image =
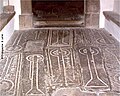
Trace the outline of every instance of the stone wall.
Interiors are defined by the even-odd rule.
[[[99,21],[100,7],[100,0],[84,0],[86,1],[85,4],[86,8],[85,6],[85,27],[89,27],[98,28],[99,26]],[[29,19],[33,18],[32,17],[32,7],[31,9],[32,5],[31,0],[21,0],[21,10],[22,14],[20,16],[20,28],[29,28],[33,27],[32,24],[33,22],[30,20]],[[28,18],[26,17],[29,16]],[[31,15],[31,18],[30,17]]]
[[[86,20],[85,18],[86,23],[85,21],[86,24],[86,27],[99,27],[99,21],[100,7],[100,0],[86,0],[86,7],[85,12]]]
[[[19,28],[21,29],[28,28],[32,28],[33,27],[32,24],[33,23],[32,20],[32,2],[31,1],[33,0],[21,0],[21,15],[19,17]]]

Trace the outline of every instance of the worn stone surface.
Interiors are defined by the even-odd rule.
[[[91,28],[92,26],[97,28],[98,26],[99,28],[99,14],[95,14],[95,13],[90,16],[92,16],[91,19]]]
[[[14,13],[15,11],[14,10],[14,6],[8,5],[9,6],[4,6],[3,11],[5,13]]]
[[[99,12],[100,8],[100,1],[98,0],[86,0],[86,12]]]
[[[24,14],[32,14],[32,0],[21,0],[21,13]]]
[[[72,28],[40,28],[42,29],[37,29],[23,30],[15,32],[8,43],[7,43],[4,55],[4,59],[0,59],[0,95],[3,96],[119,96],[120,92],[120,66],[119,68],[120,62],[120,43],[117,41],[108,33],[103,29],[94,29]]]
[[[15,14],[15,12],[11,13],[4,13],[0,14],[0,31],[4,28],[13,17]]]
[[[120,15],[112,11],[104,11],[103,13],[106,19],[109,20],[110,20],[120,27],[120,18],[119,20],[120,16]]]
[[[23,14],[25,15],[21,15],[19,16],[20,22],[19,23],[20,29],[28,28],[32,28],[33,24],[33,19],[31,18],[33,18],[32,14]]]
[[[106,93],[101,93],[100,96],[120,96],[120,93],[110,92]]]

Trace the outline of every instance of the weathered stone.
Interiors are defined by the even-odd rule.
[[[93,26],[95,28],[100,27],[98,26],[99,24],[99,14],[90,14],[92,15],[91,18],[91,26]]]
[[[14,7],[15,6],[7,5],[9,6],[4,6],[3,11],[5,13],[14,13],[15,12]]]
[[[98,96],[120,96],[120,93],[112,92],[107,92],[105,93],[100,93],[100,95]]]
[[[85,26],[87,27],[91,26],[91,14],[85,14]]]
[[[63,88],[59,89],[52,94],[52,96],[96,96],[96,94],[94,93],[89,93],[81,92],[79,88]]]
[[[21,0],[21,13],[24,14],[32,14],[32,0]]]
[[[109,20],[110,20],[120,27],[120,18],[119,20],[120,16],[120,15],[112,11],[104,11],[103,13],[106,19]]]
[[[64,7],[64,9],[62,4],[62,8],[55,8],[54,6],[52,10],[50,6],[52,6],[52,3],[51,5],[47,4],[47,5],[42,3],[41,4],[42,6],[45,5],[43,8],[47,9],[47,11],[45,12],[43,11],[42,13],[38,8],[37,12],[39,13],[39,16],[36,18],[35,13],[36,12],[33,12],[34,14],[33,15],[34,18],[33,18],[34,24],[32,25],[35,25],[30,27],[35,27],[52,26],[82,26],[86,25],[86,27],[91,27],[98,28],[99,24],[99,16],[94,16],[91,15],[98,13],[97,14],[99,15],[100,9],[100,0],[84,0],[87,1],[83,4],[85,4],[83,8],[83,5],[82,8],[83,11],[80,12],[84,12],[84,15],[77,11],[80,11],[81,9],[81,8],[80,4],[77,4],[78,7],[73,8],[69,7],[71,8],[65,8],[66,6]],[[22,0],[21,4],[22,8],[22,14],[32,14],[32,8],[32,4],[33,4],[31,0]],[[76,2],[80,2],[82,0],[78,1],[80,0],[76,1],[72,0],[68,2],[70,2],[70,3],[67,4],[67,6],[69,5],[73,7],[74,4],[72,3]],[[85,16],[86,14],[90,14],[90,16]],[[48,12],[48,10],[50,10],[51,9],[52,11]],[[69,1],[67,0],[65,1],[67,2]],[[51,1],[48,3],[52,2],[54,1]],[[54,2],[58,2],[60,1],[56,1]],[[34,11],[35,9],[36,8],[33,8]],[[92,21],[93,19],[94,17],[94,21]],[[53,5],[56,6],[54,3]],[[47,0],[45,2],[47,3]],[[26,27],[24,26],[23,26],[24,28]],[[35,7],[37,6],[36,4]],[[67,11],[64,10],[69,10]],[[45,7],[46,5],[47,7]],[[71,10],[73,11],[70,11]],[[77,16],[76,14],[77,13]]]
[[[30,14],[26,14],[24,15],[20,15],[19,18],[20,19],[19,22],[20,29],[28,28],[32,28],[33,24],[33,18],[32,20],[33,16]]]
[[[0,31],[7,25],[10,20],[14,17],[15,13],[16,12],[12,13],[4,13],[0,14]]]
[[[87,0],[86,3],[86,12],[94,12],[95,13],[100,11],[100,1],[98,0]]]
[[[22,30],[14,33],[7,45],[5,51],[3,59],[0,59],[0,92],[1,96],[59,96],[119,96],[120,89],[120,85],[119,78],[120,80],[119,65],[120,56],[119,47],[120,43],[117,41],[110,35],[102,29],[96,29],[74,28],[44,28],[38,29]]]

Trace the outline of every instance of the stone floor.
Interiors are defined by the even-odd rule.
[[[120,96],[120,46],[119,48],[120,43],[117,41],[108,33],[103,29],[93,29],[71,28],[43,28],[39,29],[35,29],[16,31],[14,33],[7,45],[4,51],[4,59],[0,59],[0,96]]]

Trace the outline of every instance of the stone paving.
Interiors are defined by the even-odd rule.
[[[39,29],[35,29],[23,30],[15,31],[8,43],[7,42],[6,48],[4,51],[4,59],[0,59],[0,96],[120,96],[120,43],[116,40],[108,33],[103,29],[98,29],[76,28],[43,28]]]

